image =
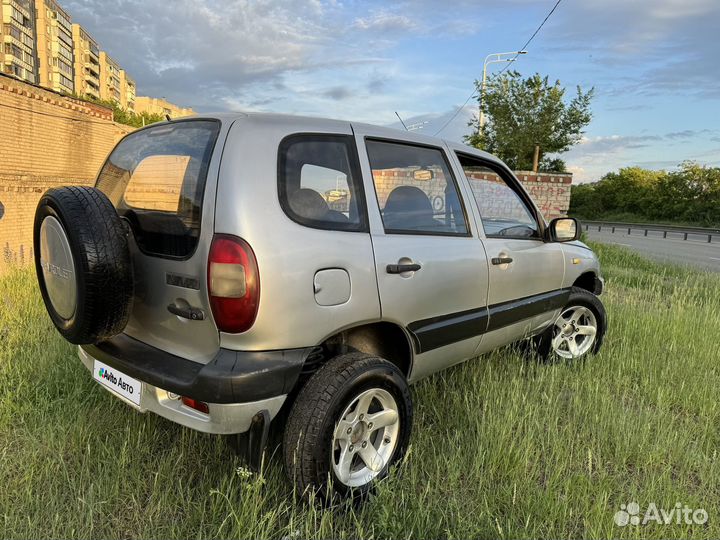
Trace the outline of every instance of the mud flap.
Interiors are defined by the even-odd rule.
[[[253,416],[249,430],[247,432],[231,436],[231,444],[237,454],[252,471],[259,472],[261,468],[263,455],[267,444],[271,419],[268,410],[262,410]]]

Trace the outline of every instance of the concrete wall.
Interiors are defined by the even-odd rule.
[[[0,75],[0,200],[3,215],[0,219],[0,266],[6,261],[28,262],[32,252],[32,223],[35,207],[42,193],[52,187],[62,185],[91,185],[100,166],[116,142],[133,128],[112,122],[112,110],[65,97],[50,91]]]

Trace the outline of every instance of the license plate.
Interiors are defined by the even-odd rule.
[[[140,399],[142,388],[142,382],[131,377],[97,360],[94,360],[93,378],[97,381],[115,393],[123,397],[138,406],[140,406]]]

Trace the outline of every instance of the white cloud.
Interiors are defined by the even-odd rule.
[[[413,30],[419,27],[415,22],[405,15],[393,13],[382,10],[365,17],[356,18],[353,23],[354,27],[364,30],[383,31],[392,31],[392,32]]]

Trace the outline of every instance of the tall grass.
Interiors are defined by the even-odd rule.
[[[601,354],[583,364],[546,366],[529,363],[510,350],[497,351],[418,383],[413,390],[416,415],[411,449],[406,464],[379,487],[377,495],[363,506],[327,509],[300,501],[286,480],[278,456],[270,456],[261,475],[247,475],[222,438],[195,433],[152,415],[135,413],[93,382],[71,347],[54,331],[41,303],[31,271],[15,270],[0,280],[0,538],[448,538],[523,537],[720,538],[720,408],[720,276],[655,264],[618,248],[597,245],[607,280],[606,304],[611,325]],[[677,502],[708,510],[710,520],[704,525],[615,526],[612,515],[630,500],[671,510]]]

